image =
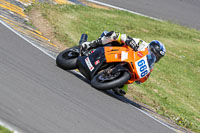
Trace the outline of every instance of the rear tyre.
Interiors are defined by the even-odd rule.
[[[59,54],[56,59],[56,62],[57,66],[58,66],[63,69],[66,70],[76,69],[77,68],[76,63],[77,59],[79,55],[79,48],[80,47],[76,46],[65,50],[60,53]]]
[[[130,79],[131,75],[126,71],[120,71],[122,72],[118,72],[113,75],[108,76],[105,74],[103,73],[105,72],[101,72],[94,76],[91,81],[91,85],[95,88],[101,90],[107,90],[122,86],[123,85]]]

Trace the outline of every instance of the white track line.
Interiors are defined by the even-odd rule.
[[[4,22],[1,20],[0,21],[5,27],[6,27],[13,32],[26,41],[31,44],[33,44],[31,45],[37,48],[49,56],[55,60],[56,58],[51,55],[48,53],[42,48],[38,46],[23,36],[17,32],[9,26]]]
[[[37,48],[47,55],[55,60],[57,59],[51,55],[42,48],[38,46],[23,36],[17,32],[5,23],[4,22],[0,20],[1,25],[2,24],[10,30],[16,34],[23,39],[29,43],[33,46]],[[136,109],[145,114],[156,121],[169,128],[173,130],[173,131],[177,131],[176,130],[165,123],[157,119],[148,113],[144,111],[139,109],[136,107],[135,106]],[[9,129],[11,127],[5,124],[3,125]],[[78,74],[80,74],[80,73],[76,71],[72,71]],[[14,133],[18,133],[16,130]],[[0,124],[1,126],[1,121]]]
[[[35,47],[50,57],[55,60],[56,60],[56,58],[47,52],[46,51],[46,50],[38,46],[32,42],[22,35],[17,32],[4,22],[1,20],[0,19],[0,23],[10,30],[23,39],[29,43],[33,46]],[[5,122],[4,123],[1,119],[0,121],[0,125],[5,127],[14,133],[20,133],[21,131],[20,132],[18,131],[14,128]],[[79,74],[81,76],[82,76],[79,72],[75,71],[72,72]]]
[[[93,0],[87,0],[87,1],[101,5],[109,7],[120,10],[129,12],[137,15],[142,16],[153,19],[153,20],[162,21],[163,21],[163,20],[156,18],[145,15],[140,13],[129,10],[119,7],[109,4],[97,1]]]
[[[13,128],[13,127],[6,123],[1,121],[0,119],[0,125],[8,129],[9,130],[14,133],[20,133],[18,131]]]

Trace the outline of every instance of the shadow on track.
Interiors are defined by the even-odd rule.
[[[146,112],[146,114],[148,114],[152,117],[156,119],[162,123],[165,123],[163,124],[167,125],[173,129],[174,129],[180,132],[188,132],[188,130],[177,125],[171,120],[162,116],[159,115],[154,111],[150,109],[149,108],[139,104],[123,96],[116,95],[112,90],[107,90],[105,91],[100,91],[103,93],[123,102],[131,105],[142,111]],[[69,70],[71,71],[66,71],[68,72],[80,79],[86,83],[90,85],[90,80],[86,79],[83,75],[78,72],[74,70]],[[95,89],[99,91],[101,90]]]
[[[129,99],[123,96],[119,96],[115,94],[114,93],[112,90],[109,90],[105,91],[100,91],[102,92],[105,94],[110,96],[116,99],[121,101],[132,105],[137,108],[141,109],[144,108],[143,106],[133,101],[132,101]],[[87,83],[90,84],[90,80],[87,79],[82,75],[80,73],[73,70],[69,71],[66,71],[74,75],[78,78]],[[101,90],[97,90],[99,91]]]

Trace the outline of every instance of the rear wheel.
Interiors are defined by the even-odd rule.
[[[129,72],[125,71],[118,71],[120,72],[116,72],[115,74],[110,74],[108,75],[107,73],[103,72],[101,72],[94,76],[92,80],[91,81],[91,85],[97,89],[102,90],[106,90],[111,89],[122,86],[123,85],[129,80],[131,76],[130,76]]]
[[[65,50],[60,53],[59,54],[56,59],[56,62],[57,66],[58,66],[63,69],[68,70],[75,69],[77,68],[76,64],[77,58],[79,55],[79,48],[80,47],[76,46]]]

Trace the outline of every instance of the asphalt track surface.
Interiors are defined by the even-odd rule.
[[[200,0],[95,0],[101,2],[102,2],[116,6],[122,8],[132,11],[136,12],[149,16],[164,20],[172,21],[172,22],[176,23],[193,28],[200,30]]]
[[[112,95],[112,93],[105,93],[96,90],[78,76],[70,72],[65,71],[57,67],[54,60],[21,38],[1,24],[0,25],[0,101],[0,119],[12,125],[22,132],[33,133],[132,133],[136,132],[139,133],[146,132],[151,133],[160,132],[164,133],[175,132],[139,111],[132,105],[122,101]]]

